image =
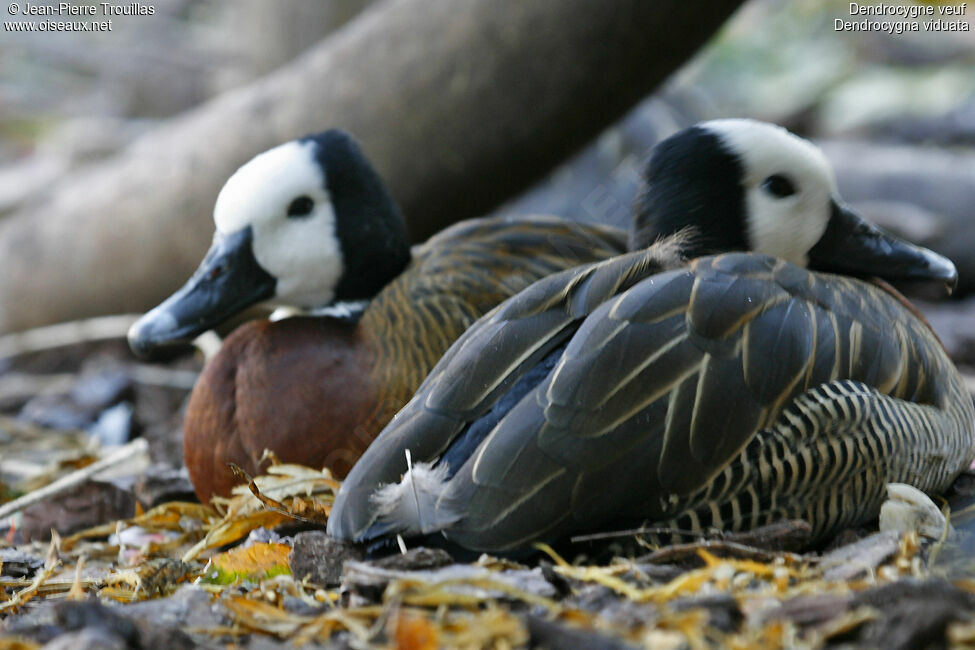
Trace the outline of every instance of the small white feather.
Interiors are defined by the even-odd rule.
[[[368,305],[368,301],[362,300],[360,301],[340,301],[320,307],[304,309],[293,306],[280,306],[275,308],[268,318],[271,321],[277,321],[289,318],[306,316],[323,317],[329,317],[341,319],[349,319],[361,315]]]
[[[915,531],[924,537],[934,541],[954,533],[944,514],[925,493],[911,485],[899,483],[887,483],[887,500],[883,503],[879,517],[879,528],[882,532],[890,530],[900,533]]]
[[[407,471],[400,482],[386,485],[378,489],[371,497],[378,514],[377,523],[389,525],[392,530],[408,536],[428,534],[439,530],[460,518],[454,513],[437,512],[437,503],[447,484],[447,475],[449,470],[448,465],[418,462]]]

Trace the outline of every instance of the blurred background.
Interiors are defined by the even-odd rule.
[[[229,170],[270,144],[253,135],[246,121],[238,123],[238,137],[207,142],[214,106],[233,108],[252,100],[255,85],[292,90],[304,67],[318,62],[355,73],[354,43],[381,22],[384,3],[361,0],[235,0],[155,0],[153,16],[115,16],[111,33],[0,33],[0,334],[0,464],[0,502],[4,483],[27,489],[96,440],[115,445],[137,435],[149,438],[152,461],[173,469],[181,465],[180,409],[202,361],[191,355],[158,366],[138,365],[118,338],[131,319],[77,320],[145,310],[181,284],[206,250],[212,228],[203,209],[190,204],[169,168],[174,140],[191,136],[200,142],[183,145],[195,176],[225,179]],[[959,265],[961,284],[951,300],[933,293],[919,296],[920,305],[975,389],[975,132],[975,36],[972,31],[925,31],[897,34],[836,31],[835,20],[851,21],[850,3],[837,0],[747,0],[703,47],[599,135],[525,189],[527,173],[468,204],[446,189],[436,205],[460,218],[487,212],[553,214],[626,226],[643,158],[656,140],[704,118],[747,116],[776,122],[820,143],[835,167],[842,196],[874,221],[951,257]],[[397,175],[394,155],[384,153],[382,132],[353,130],[393,187],[419,240],[431,229],[419,221],[427,204],[409,193],[416,184]],[[133,202],[131,210],[82,222],[89,199],[93,205]],[[140,210],[155,184],[172,182],[165,207]],[[47,426],[66,431],[64,450],[38,444]],[[192,194],[211,207],[216,191],[201,189]],[[387,111],[397,96],[392,91],[372,108]],[[151,172],[135,172],[136,160],[158,166]],[[210,165],[212,151],[233,149],[231,153]],[[516,147],[506,153],[514,162],[529,154]],[[316,102],[315,87],[293,96]],[[975,28],[975,7],[960,19]],[[250,120],[265,119],[256,103]],[[286,122],[279,110],[268,119]],[[652,48],[657,34],[645,34]],[[350,125],[322,123],[313,128]],[[423,166],[421,148],[414,164]]]

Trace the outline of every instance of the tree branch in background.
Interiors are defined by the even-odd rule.
[[[336,125],[355,133],[403,206],[414,238],[421,239],[454,221],[483,213],[530,183],[606,127],[693,54],[739,4],[741,0],[715,0],[706,4],[675,0],[523,0],[500,3],[489,0],[390,0],[375,6],[297,60],[257,82],[220,97],[161,126],[112,159],[72,175],[51,189],[48,200],[16,211],[0,225],[0,332],[101,314],[145,310],[176,288],[197,264],[211,237],[211,208],[222,182],[241,164],[258,152],[295,137]]]

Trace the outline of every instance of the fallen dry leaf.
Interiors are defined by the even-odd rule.
[[[439,635],[435,626],[424,618],[407,614],[402,614],[396,617],[394,625],[395,631],[395,647],[399,650],[436,650],[439,646]]]
[[[291,575],[287,559],[292,548],[286,544],[274,543],[260,543],[242,548],[236,548],[212,557],[203,578],[204,581],[212,584],[229,585],[245,580],[250,581],[257,581],[283,574]]]

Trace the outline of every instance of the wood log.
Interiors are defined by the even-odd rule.
[[[718,0],[704,4],[675,0],[517,0],[388,0],[368,10],[294,62],[252,84],[218,98],[155,129],[113,159],[73,175],[51,189],[48,201],[19,210],[0,224],[0,332],[93,315],[145,310],[179,286],[196,266],[211,238],[210,212],[219,187],[236,168],[257,153],[289,139],[336,125],[356,134],[407,214],[412,236],[419,240],[459,219],[479,215],[528,184],[608,125],[686,60],[741,2]]]

